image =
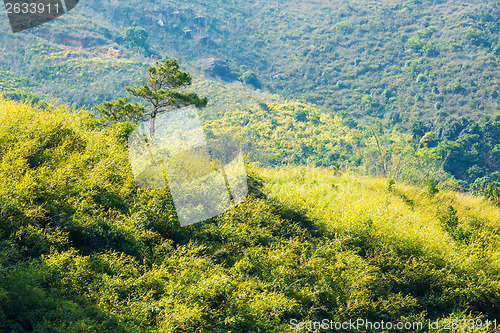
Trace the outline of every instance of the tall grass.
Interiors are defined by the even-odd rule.
[[[260,172],[266,184],[266,192],[270,198],[284,202],[291,207],[301,210],[323,228],[331,233],[360,235],[367,234],[379,245],[385,244],[416,255],[428,256],[448,262],[453,262],[464,269],[473,262],[479,265],[481,260],[487,260],[492,267],[499,268],[500,245],[497,234],[500,229],[500,208],[481,197],[450,191],[443,191],[431,196],[425,188],[398,183],[390,189],[386,178],[368,178],[350,174],[338,175],[324,168],[301,167],[285,167],[277,169],[261,169]],[[468,244],[457,243],[440,225],[439,218],[450,204],[457,210],[460,222],[465,228],[476,231],[476,239]],[[479,246],[488,250],[481,250],[482,258],[478,258],[477,250],[472,250]],[[486,241],[480,237],[487,237]]]
[[[235,208],[204,222],[181,229],[169,190],[144,190],[135,185],[127,155],[126,138],[131,129],[127,124],[104,128],[87,111],[68,113],[64,107],[46,109],[0,100],[0,331],[19,332],[292,332],[290,319],[344,321],[357,318],[398,321],[494,318],[500,312],[499,255],[499,209],[480,198],[446,191],[435,193],[425,188],[389,183],[386,179],[366,178],[313,167],[285,167],[277,169],[248,168],[250,195]]]

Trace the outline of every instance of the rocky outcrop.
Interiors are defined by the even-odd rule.
[[[198,62],[198,66],[205,74],[216,77],[225,78],[231,78],[231,71],[229,67],[225,61],[221,59],[213,58],[207,58],[209,59],[204,59]]]

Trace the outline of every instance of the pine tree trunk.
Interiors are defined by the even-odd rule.
[[[153,114],[150,121],[150,138],[152,141],[155,133],[155,122],[156,114]]]

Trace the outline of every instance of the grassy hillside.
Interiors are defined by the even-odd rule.
[[[316,105],[299,101],[288,101],[277,95],[253,91],[238,82],[229,83],[218,81],[196,79],[191,90],[209,98],[209,104],[199,112],[208,137],[213,138],[220,135],[233,137],[240,141],[243,150],[250,160],[259,163],[263,166],[306,165],[329,167],[335,170],[348,170],[365,175],[386,175],[397,180],[420,184],[431,178],[441,182],[441,186],[457,186],[457,181],[440,167],[443,160],[437,147],[429,148],[420,145],[419,138],[411,141],[396,128],[391,130],[384,129],[380,122],[374,123],[359,121],[345,113],[331,114]],[[44,105],[48,103],[33,93],[14,92],[4,92],[3,96],[11,100],[25,101],[33,104]],[[376,137],[383,150],[383,159],[380,153]],[[469,189],[466,183],[462,190]]]
[[[0,22],[0,74],[0,92],[27,92],[46,100],[89,109],[104,101],[126,96],[125,86],[141,85],[147,66],[159,59],[176,56],[183,67],[193,73],[196,91],[208,97],[210,103],[203,115],[208,128],[241,136],[248,156],[266,166],[287,164],[325,166],[351,170],[364,175],[385,175],[392,178],[420,184],[429,179],[464,191],[473,190],[480,194],[483,183],[500,182],[500,119],[498,115],[500,88],[495,82],[498,75],[498,3],[489,1],[314,1],[288,2],[279,0],[244,2],[230,1],[208,2],[185,0],[173,2],[169,0],[105,2],[98,0],[85,0],[68,14],[52,22],[18,34],[10,33],[6,20]],[[225,67],[214,68],[208,58],[220,58]]]
[[[446,117],[468,115],[478,119],[485,114],[494,114],[499,108],[500,87],[494,82],[498,75],[498,12],[498,4],[493,1],[379,1],[351,0],[290,2],[281,0],[271,1],[223,1],[213,2],[186,0],[176,1],[169,0],[105,2],[98,0],[86,0],[68,14],[53,22],[17,35],[10,33],[6,20],[2,21],[0,39],[5,46],[1,51],[0,75],[9,87],[28,87],[68,102],[91,106],[95,102],[113,95],[133,79],[134,63],[143,62],[151,55],[179,57],[192,71],[200,60],[215,57],[226,60],[231,72],[225,76],[294,99],[301,98],[334,111],[345,111],[358,117],[378,117],[394,123],[408,123],[412,118],[425,120],[432,123]],[[135,25],[144,29],[149,37],[145,42],[124,32]],[[110,71],[108,67],[119,67],[122,72]],[[62,92],[74,89],[82,95]],[[59,89],[54,90],[54,80],[58,82]]]
[[[422,184],[429,180],[437,181],[441,187],[452,187],[464,191],[471,190],[480,193],[482,184],[495,181],[500,182],[500,114],[475,121],[466,117],[456,119],[451,117],[434,127],[419,121],[412,124],[410,132],[406,134],[402,126],[387,127],[380,121],[372,119],[358,119],[345,112],[332,113],[317,105],[295,100],[287,100],[279,96],[250,90],[239,82],[230,84],[218,81],[197,79],[193,86],[193,90],[209,99],[209,104],[200,112],[208,134],[229,134],[240,139],[245,152],[252,161],[259,162],[264,166],[299,165],[309,165],[329,167],[339,170],[348,170],[362,175],[383,176],[415,184]]]
[[[472,190],[480,193],[484,183],[500,182],[500,132],[498,70],[499,44],[498,3],[490,1],[336,1],[264,2],[170,0],[105,2],[98,0],[85,0],[68,14],[52,22],[18,34],[10,33],[7,20],[0,22],[0,92],[24,91],[38,96],[43,100],[91,109],[102,102],[127,95],[123,87],[141,84],[147,66],[159,59],[176,56],[183,67],[193,73],[196,91],[208,97],[210,104],[203,115],[208,128],[241,136],[248,156],[266,166],[286,164],[324,166],[351,170],[364,175],[384,175],[396,179],[420,184],[429,179],[463,191]],[[225,65],[215,69],[208,59],[216,57]]]
[[[320,320],[326,318],[339,322],[360,317],[371,320],[416,321],[473,318],[494,319],[500,310],[499,265],[500,208],[478,197],[443,191],[436,193],[423,188],[391,183],[381,178],[367,178],[311,167],[291,167],[270,170],[248,165],[250,196],[235,209],[203,223],[180,229],[168,190],[141,190],[135,186],[128,161],[125,137],[132,127],[122,124],[104,128],[91,114],[62,107],[45,110],[1,100],[0,110],[0,330],[10,332],[226,332],[272,332],[291,331],[290,320]]]

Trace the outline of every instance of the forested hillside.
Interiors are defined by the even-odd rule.
[[[292,331],[291,321],[323,320],[343,321],[355,318],[401,322],[423,322],[426,326],[413,332],[427,332],[427,320],[475,319],[474,324],[494,319],[499,312],[500,208],[480,197],[401,184],[313,167],[284,167],[280,169],[266,169],[249,166],[250,196],[235,209],[200,224],[180,229],[168,190],[144,190],[135,186],[127,155],[126,138],[132,127],[124,123],[106,127],[87,111],[52,107],[43,108],[0,100],[0,225],[0,330],[8,332],[215,332],[275,332]],[[477,325],[475,331],[486,332],[492,329]]]
[[[230,80],[240,80],[249,86],[277,93],[288,98],[301,99],[326,107],[330,112],[346,111],[357,117],[373,116],[389,122],[407,124],[413,117],[431,122],[450,116],[470,116],[475,119],[498,111],[500,88],[497,83],[499,14],[498,4],[493,1],[300,1],[224,1],[212,2],[185,0],[105,2],[98,0],[83,1],[69,14],[53,22],[20,34],[12,35],[3,20],[2,80],[4,87],[28,87],[65,101],[90,106],[112,96],[137,76],[130,75],[145,58],[176,56],[193,69],[208,58],[219,58],[227,64],[212,73]],[[55,81],[59,88],[54,91]],[[83,92],[80,96],[72,92]]]
[[[306,1],[291,3],[285,1],[257,2],[220,1],[216,2],[187,1],[107,2],[90,0],[82,2],[70,13],[52,22],[18,34],[12,34],[8,29],[6,20],[2,21],[0,60],[0,88],[6,97],[24,100],[27,92],[41,100],[91,108],[102,102],[126,95],[124,87],[141,84],[146,67],[155,60],[176,56],[183,67],[193,72],[195,78],[194,89],[209,98],[209,105],[203,115],[207,127],[223,125],[217,129],[241,136],[247,155],[265,165],[304,164],[349,168],[364,175],[382,175],[418,184],[429,179],[463,190],[482,191],[482,185],[499,181],[499,87],[496,82],[498,75],[498,4],[490,1]]]
[[[421,324],[408,332],[451,332],[444,327],[453,320],[466,320],[470,332],[492,332],[492,321],[500,327],[500,83],[500,2],[483,0],[392,0],[212,1],[190,0],[81,0],[73,10],[53,21],[20,33],[11,33],[6,16],[0,22],[0,332],[296,332],[291,322],[364,320]],[[98,115],[103,102],[127,96],[137,111],[150,104],[138,87],[147,82],[148,69],[169,60],[179,78],[159,100],[172,93],[185,102],[171,105],[208,104],[198,112],[207,139],[227,138],[240,143],[245,156],[249,195],[239,206],[203,222],[181,229],[170,190],[147,190],[135,184],[128,153],[128,138],[140,117],[114,121]],[[344,332],[371,332],[375,330],[344,328]],[[439,323],[440,330],[429,330],[428,322]],[[148,108],[144,115],[157,115]]]

